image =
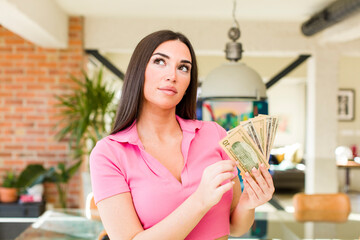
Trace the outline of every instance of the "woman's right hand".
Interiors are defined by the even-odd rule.
[[[211,165],[207,167],[204,171],[199,185],[196,191],[194,192],[193,197],[207,210],[208,210],[219,202],[224,194],[232,188],[234,183],[232,179],[237,176],[234,173],[234,168],[237,166],[233,160],[222,160]],[[228,182],[224,184],[225,181],[229,181]]]

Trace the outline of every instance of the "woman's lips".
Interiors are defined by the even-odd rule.
[[[172,95],[170,96],[177,94],[177,92],[176,88],[172,87],[161,87],[163,88],[159,88],[159,90],[168,95]]]

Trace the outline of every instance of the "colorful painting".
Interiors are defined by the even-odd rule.
[[[267,102],[263,101],[231,101],[211,100],[207,100],[202,102],[202,119],[209,121],[216,121],[220,125],[227,130],[229,130],[237,126],[241,121],[245,121],[259,114],[268,114],[268,109]]]

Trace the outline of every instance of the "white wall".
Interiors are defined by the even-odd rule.
[[[355,91],[355,120],[351,121],[340,121],[338,124],[338,146],[346,146],[357,145],[358,149],[358,152],[360,152],[360,57],[348,56],[342,56],[340,60],[339,88],[354,89]],[[360,169],[350,169],[350,190],[355,190],[360,191]],[[338,170],[340,185],[341,189],[344,185],[345,181],[345,169],[340,169]]]
[[[279,83],[267,91],[269,107],[269,114],[279,116],[280,120],[277,135],[274,143],[274,147],[289,145],[300,143],[303,151],[305,144],[305,114],[306,80],[296,79],[293,80],[289,79],[282,79],[285,81]]]

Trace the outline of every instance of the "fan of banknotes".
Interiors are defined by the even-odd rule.
[[[277,130],[278,126],[278,117],[276,117],[265,115],[259,115],[256,117],[242,122],[236,127],[230,130],[225,138],[218,142],[232,160],[236,161],[238,167],[242,176],[247,172],[251,172],[252,167],[258,168],[261,163],[263,163],[269,168],[268,161]]]

